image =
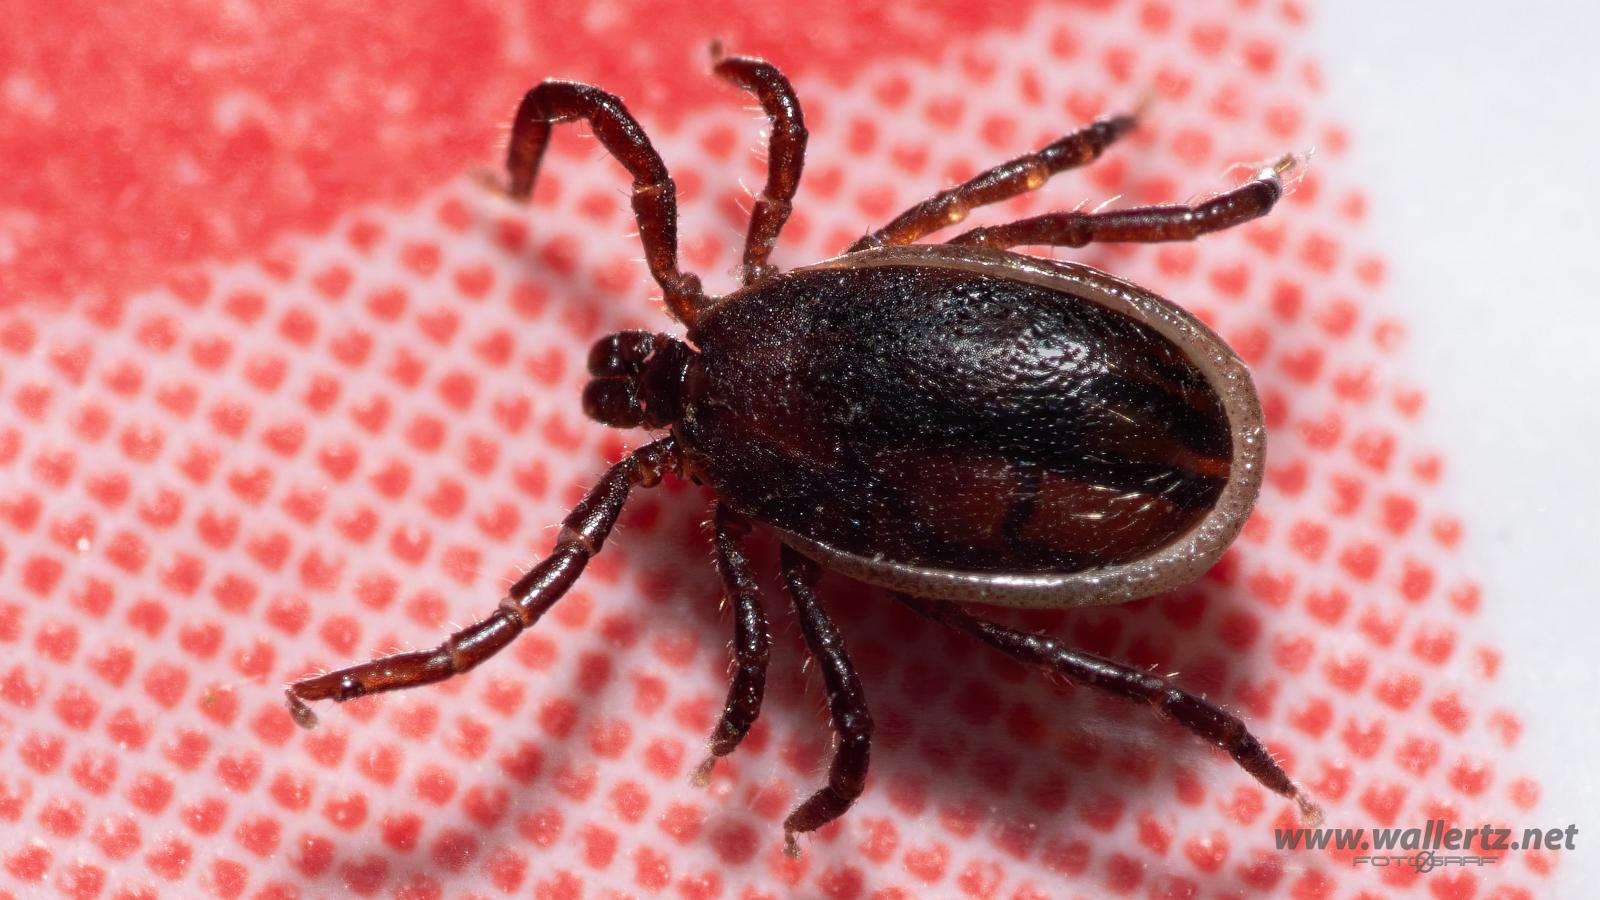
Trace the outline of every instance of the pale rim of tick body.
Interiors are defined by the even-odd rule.
[[[1152,328],[1179,349],[1216,391],[1226,415],[1232,443],[1232,459],[1226,484],[1209,512],[1185,532],[1140,559],[1072,572],[1008,573],[937,568],[854,554],[796,532],[774,527],[785,543],[829,568],[870,584],[933,598],[1027,608],[1056,608],[1119,603],[1183,586],[1204,574],[1233,542],[1251,512],[1262,483],[1266,440],[1261,404],[1246,365],[1222,339],[1195,316],[1153,292],[1083,264],[978,247],[914,244],[876,248],[840,256],[793,272],[903,265],[948,268],[1037,285],[1105,308]]]

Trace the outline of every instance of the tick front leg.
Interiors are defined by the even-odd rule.
[[[1322,821],[1322,811],[1284,773],[1261,742],[1251,734],[1241,719],[1155,675],[1066,647],[1052,637],[1017,630],[974,617],[953,603],[895,594],[896,598],[923,616],[981,640],[1022,663],[1057,674],[1073,682],[1153,705],[1158,712],[1200,737],[1222,748],[1264,787],[1296,803],[1307,821],[1314,825]]]
[[[1091,243],[1188,241],[1205,234],[1223,230],[1266,215],[1283,195],[1282,177],[1299,165],[1297,156],[1285,155],[1244,184],[1200,204],[1141,207],[1100,213],[1072,212],[1051,213],[996,226],[974,229],[951,239],[950,244],[977,246],[999,249],[1030,245],[1081,247]]]
[[[820,828],[845,812],[862,793],[868,769],[873,726],[858,677],[847,654],[842,637],[816,598],[814,587],[819,573],[817,564],[785,545],[780,552],[783,572],[810,655],[819,666],[827,692],[830,714],[837,740],[827,784],[790,813],[785,822],[785,853],[793,859],[800,854],[796,834]]]
[[[713,71],[728,81],[756,94],[770,122],[767,183],[752,210],[743,259],[743,280],[748,285],[776,272],[766,262],[781,231],[792,210],[792,200],[798,190],[808,136],[799,102],[788,79],[770,63],[750,57],[735,56],[718,59]]]
[[[962,184],[939,193],[906,210],[887,225],[857,241],[846,252],[854,252],[877,246],[911,243],[930,233],[961,222],[972,209],[1008,199],[1039,187],[1057,173],[1093,162],[1113,143],[1137,127],[1137,115],[1127,114],[1105,118],[1057,140],[1034,153],[1019,157],[988,170]]]
[[[581,118],[588,120],[597,139],[633,176],[632,202],[650,273],[662,287],[668,309],[678,320],[692,326],[706,300],[698,276],[677,269],[677,212],[675,184],[647,135],[616,96],[589,84],[549,80],[528,91],[516,112],[508,152],[509,195],[516,200],[526,200],[530,195],[549,140],[552,124]]]
[[[719,502],[714,513],[714,543],[716,568],[723,581],[725,597],[732,606],[735,620],[734,653],[735,666],[723,712],[712,733],[709,744],[710,755],[696,770],[692,778],[697,785],[705,785],[717,759],[732,752],[744,738],[757,718],[762,704],[770,652],[770,637],[757,586],[743,548],[743,541],[750,531],[749,520]]]
[[[318,721],[306,701],[330,699],[341,702],[370,694],[433,683],[471,669],[509,644],[516,635],[539,620],[576,581],[590,558],[598,553],[634,486],[652,487],[678,463],[678,450],[670,437],[642,447],[612,466],[564,520],[553,552],[518,580],[491,616],[454,634],[433,650],[397,654],[296,682],[286,689],[288,707],[296,723],[310,729]]]

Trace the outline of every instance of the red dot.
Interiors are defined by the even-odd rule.
[[[145,772],[136,776],[128,791],[128,799],[135,807],[148,814],[155,815],[163,809],[171,799],[174,791],[174,785],[171,780],[157,773]]]
[[[239,844],[250,852],[263,857],[271,856],[278,847],[281,829],[277,820],[268,816],[255,816],[240,823],[234,831],[235,837]]]
[[[1114,853],[1109,855],[1106,861],[1106,883],[1113,892],[1120,894],[1128,894],[1137,888],[1143,877],[1144,869],[1135,859],[1120,853]]]
[[[1362,792],[1360,800],[1362,808],[1372,815],[1378,824],[1385,826],[1393,824],[1406,796],[1406,790],[1400,785],[1375,783]]]
[[[594,753],[603,758],[619,758],[626,748],[632,736],[632,729],[622,719],[613,719],[592,725],[589,734],[589,746]]]
[[[669,804],[658,822],[660,829],[680,844],[688,844],[698,836],[704,820],[704,812],[696,806],[682,802]]]
[[[1331,725],[1333,714],[1331,704],[1320,698],[1314,698],[1290,713],[1290,722],[1302,731],[1314,737],[1319,736]]]
[[[181,819],[190,829],[203,836],[210,836],[219,830],[227,816],[228,806],[222,799],[215,797],[206,797],[184,807],[180,812]]]
[[[303,835],[292,844],[298,852],[294,855],[294,865],[307,878],[316,878],[326,871],[333,861],[335,846],[331,840],[317,835]]]
[[[663,890],[671,881],[671,870],[669,857],[665,854],[648,847],[639,847],[634,854],[635,872],[634,877],[637,884],[643,889],[654,893]]]
[[[719,823],[711,828],[708,838],[713,850],[724,863],[730,865],[743,865],[755,857],[760,843],[760,833],[748,823],[730,821]]]
[[[1281,854],[1275,854],[1264,851],[1258,851],[1253,859],[1238,868],[1241,879],[1247,884],[1261,892],[1271,892],[1281,879],[1284,871],[1284,865]]]
[[[968,895],[974,897],[992,897],[1005,877],[1000,864],[990,860],[978,860],[968,864],[957,877],[957,885]]]
[[[49,869],[52,859],[52,853],[48,845],[36,838],[8,854],[5,860],[5,870],[20,881],[40,881]]]
[[[294,723],[280,703],[261,706],[250,722],[251,731],[263,742],[273,746],[280,746],[288,742],[295,732]]]
[[[537,777],[543,765],[543,753],[535,743],[523,742],[500,756],[498,761],[502,770],[514,779],[525,784]]]
[[[542,705],[538,717],[541,726],[547,734],[556,739],[564,739],[569,735],[577,720],[578,710],[576,704],[562,698],[551,698]]]
[[[1410,707],[1421,693],[1421,680],[1413,673],[1396,673],[1380,680],[1375,686],[1374,693],[1384,703],[1397,710],[1404,710]]]
[[[82,731],[90,726],[99,713],[99,704],[87,690],[78,686],[67,686],[53,703],[53,710],[62,723],[72,729]]]
[[[1235,790],[1231,797],[1219,799],[1226,816],[1241,825],[1248,825],[1256,821],[1265,810],[1264,793],[1253,785],[1247,786],[1242,785]]]
[[[430,859],[437,867],[450,872],[462,872],[477,855],[478,847],[477,838],[471,833],[457,829],[447,829],[440,833],[435,839],[430,849]]]
[[[1359,758],[1369,758],[1376,754],[1383,744],[1386,731],[1384,720],[1380,719],[1364,724],[1354,719],[1348,720],[1340,736],[1350,752]]]
[[[413,699],[407,701],[394,713],[393,718],[397,731],[403,736],[414,741],[420,741],[429,737],[436,729],[439,723],[440,715],[438,707],[434,704],[425,700]]]
[[[364,794],[357,792],[349,792],[341,795],[330,797],[325,800],[322,809],[323,814],[329,823],[342,830],[353,831],[363,824],[367,815],[367,802]]]
[[[83,823],[85,814],[82,805],[74,799],[59,797],[50,801],[42,807],[38,815],[39,823],[48,831],[56,837],[66,838],[76,835]]]
[[[101,867],[81,860],[71,862],[57,870],[56,885],[64,895],[80,900],[89,900],[100,895],[106,882],[106,870]]]
[[[450,771],[440,766],[428,764],[422,767],[414,781],[414,792],[418,798],[432,804],[441,806],[450,800],[456,789],[456,782]]]
[[[380,824],[380,833],[385,844],[399,852],[409,852],[415,848],[423,826],[421,817],[413,813],[387,815]]]
[[[374,854],[362,857],[343,863],[339,869],[339,876],[345,888],[354,894],[364,896],[372,894],[381,888],[388,876],[388,862],[382,857]]]
[[[522,815],[517,822],[517,830],[523,837],[541,848],[551,847],[559,840],[564,828],[564,824],[561,812],[556,807],[550,806]]]
[[[446,738],[446,748],[458,757],[468,760],[475,760],[482,756],[489,749],[491,733],[487,725],[473,718],[463,716],[456,721],[456,730]]]
[[[145,857],[146,864],[157,875],[165,879],[173,881],[183,877],[192,858],[193,851],[190,845],[176,838],[169,837],[162,840]]]
[[[935,843],[922,846],[908,848],[904,858],[905,868],[912,876],[928,884],[934,884],[942,879],[949,859],[949,851],[944,845]]]
[[[1347,652],[1329,658],[1324,667],[1324,673],[1331,685],[1350,694],[1359,689],[1367,676],[1369,665],[1367,655],[1359,653]]]
[[[487,295],[494,283],[494,272],[488,265],[477,265],[457,269],[453,275],[453,282],[458,291],[464,296],[470,299],[480,299]],[[614,197],[608,195],[607,199],[614,202]]]
[[[518,852],[505,848],[496,848],[487,854],[485,867],[492,883],[503,892],[514,893],[521,885],[526,875],[529,864],[528,859]]]
[[[290,810],[303,810],[309,805],[313,792],[313,783],[309,777],[289,772],[280,772],[272,781],[269,788],[269,793],[280,806]]]
[[[1485,759],[1474,757],[1462,757],[1451,769],[1449,777],[1451,785],[1462,793],[1471,796],[1478,796],[1488,787],[1493,778],[1493,766]]]
[[[219,757],[216,769],[219,778],[228,788],[241,793],[252,787],[262,770],[261,758],[257,754],[246,751],[236,754],[226,754]]]
[[[211,886],[218,896],[224,898],[237,898],[242,894],[248,881],[248,870],[243,864],[232,860],[218,859],[212,863],[210,875]]]
[[[1458,734],[1465,730],[1469,716],[1458,695],[1453,692],[1441,696],[1433,701],[1429,707],[1430,712],[1436,720],[1448,730]]]

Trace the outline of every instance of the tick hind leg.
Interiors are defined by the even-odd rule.
[[[785,545],[781,552],[782,569],[809,653],[820,669],[827,695],[830,715],[837,739],[826,785],[794,809],[784,822],[787,855],[795,858],[800,852],[795,834],[815,830],[843,814],[862,793],[868,768],[873,726],[858,677],[847,654],[842,637],[818,601],[814,589],[819,572],[818,565]]]
[[[1134,129],[1137,124],[1137,114],[1123,114],[1102,119],[1059,139],[1035,152],[1017,158],[990,169],[962,184],[936,194],[904,211],[887,225],[860,239],[846,251],[853,252],[877,246],[911,243],[930,233],[961,222],[972,209],[1008,199],[1039,187],[1057,173],[1093,162],[1114,142]]]
[[[717,759],[732,752],[744,738],[758,716],[763,699],[770,651],[770,637],[757,586],[743,548],[743,540],[750,531],[749,520],[719,502],[714,513],[714,550],[717,570],[723,582],[725,599],[732,605],[735,624],[734,649],[734,668],[724,709],[709,741],[710,756],[695,770],[693,781],[701,786],[706,782]]]
[[[454,634],[433,650],[395,654],[336,671],[300,680],[286,688],[287,702],[294,720],[303,727],[313,728],[318,720],[306,702],[329,699],[341,702],[365,695],[434,683],[471,669],[508,645],[521,631],[537,622],[577,580],[589,559],[598,553],[634,486],[653,487],[666,471],[678,468],[678,450],[670,437],[642,447],[612,466],[563,521],[553,552],[517,581],[492,615]]]
[[[1081,247],[1091,243],[1188,241],[1205,234],[1223,230],[1266,215],[1283,195],[1282,177],[1297,166],[1299,158],[1287,154],[1238,187],[1197,204],[1138,207],[1107,212],[1055,212],[996,226],[973,229],[954,238],[947,243],[1000,249],[1029,245]]]
[[[1055,638],[1016,630],[972,616],[953,603],[895,594],[896,598],[923,616],[983,641],[1022,663],[1064,677],[1070,681],[1150,704],[1162,715],[1224,750],[1264,787],[1296,803],[1305,819],[1315,825],[1322,820],[1322,812],[1284,773],[1261,742],[1251,734],[1242,721],[1213,704],[1177,687],[1167,680],[1147,672],[1065,647]]]
[[[717,59],[713,70],[717,75],[755,94],[769,120],[771,130],[768,153],[768,176],[764,189],[753,205],[745,247],[742,268],[744,284],[752,283],[775,273],[767,261],[782,228],[790,215],[802,172],[808,135],[799,102],[788,79],[770,63],[750,57],[733,56]],[[720,57],[720,48],[713,47],[713,57]]]
[[[649,271],[662,288],[667,309],[680,321],[692,326],[706,300],[698,276],[677,269],[677,208],[675,184],[647,135],[616,96],[589,84],[552,80],[537,85],[527,93],[516,112],[507,157],[509,184],[506,191],[515,201],[529,198],[554,124],[581,118],[589,122],[597,139],[633,176],[632,206],[635,213]]]

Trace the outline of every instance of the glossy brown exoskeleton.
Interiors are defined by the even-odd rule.
[[[913,243],[976,208],[1036,188],[1054,173],[1089,162],[1136,125],[1132,115],[1107,118],[925,200],[830,261],[780,274],[766,262],[798,187],[807,133],[791,86],[775,68],[755,58],[719,59],[716,73],[757,94],[772,123],[769,179],[753,210],[743,263],[745,287],[721,298],[706,297],[697,278],[677,269],[675,187],[647,137],[616,97],[588,85],[548,80],[528,93],[517,112],[508,161],[511,197],[529,196],[553,123],[581,118],[634,177],[633,202],[649,267],[687,338],[628,331],[602,339],[590,353],[584,411],[605,424],[667,432],[612,467],[563,523],[554,551],[513,586],[495,613],[429,651],[400,654],[300,681],[288,687],[289,708],[304,727],[316,722],[305,701],[354,697],[442,680],[481,663],[534,623],[570,588],[607,536],[633,486],[653,486],[669,471],[695,479],[715,492],[714,543],[717,566],[735,614],[735,673],[700,779],[745,736],[761,706],[769,647],[767,625],[741,541],[756,521],[781,539],[783,572],[810,652],[820,665],[838,741],[827,782],[784,821],[788,843],[844,813],[864,787],[873,724],[843,641],[813,592],[820,565],[889,589],[911,608],[1046,671],[1144,702],[1225,750],[1264,786],[1297,802],[1313,820],[1320,815],[1238,718],[1152,674],[1073,650],[1054,639],[975,618],[959,602],[1059,608],[1134,599],[1182,584],[1208,569],[1238,533],[1260,488],[1264,444],[1260,406],[1245,367],[1220,339],[1192,316],[1152,293],[1088,267],[1010,253],[1010,246],[1185,240],[1262,216],[1279,200],[1290,156],[1264,168],[1249,182],[1200,204],[1100,212],[1059,212],[965,233],[940,246]]]

